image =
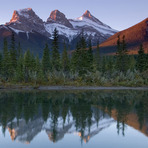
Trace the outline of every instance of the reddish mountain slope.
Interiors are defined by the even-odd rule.
[[[144,49],[147,54],[148,50],[148,18],[139,23],[127,29],[117,33],[109,38],[104,42],[100,45],[101,49],[105,51],[104,52],[110,53],[114,53],[116,51],[116,47],[118,36],[119,35],[122,39],[123,35],[125,35],[125,39],[127,44],[127,47],[129,51],[129,53],[137,53],[140,44],[143,43]]]

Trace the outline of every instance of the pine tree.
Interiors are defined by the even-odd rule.
[[[121,43],[120,39],[120,36],[118,36],[117,45],[117,54],[116,52],[117,58],[116,63],[116,67],[119,71],[126,72],[128,68],[128,60],[127,51],[126,47],[125,36],[123,36],[122,41]]]
[[[113,60],[113,56],[107,56],[107,62],[106,60],[107,65],[106,66],[106,70],[111,74],[113,72],[114,64]]]
[[[50,56],[49,51],[48,44],[45,44],[45,46],[42,59],[42,69],[45,75],[48,71],[52,70],[51,69],[51,67]]]
[[[15,36],[13,32],[12,33],[11,40],[10,53],[11,62],[11,66],[12,74],[16,68],[17,64],[17,55],[15,47]]]
[[[30,58],[31,64],[32,66],[30,68],[31,72],[35,72],[36,66],[36,60],[34,54],[32,52],[31,56],[31,60]]]
[[[3,66],[2,65],[3,59],[2,58],[2,54],[0,52],[0,74],[2,74]]]
[[[41,65],[40,61],[39,56],[36,56],[36,61],[35,59],[36,63],[36,67],[35,70],[38,74],[41,68]]]
[[[39,59],[39,56],[37,56],[35,62],[36,60],[36,70],[35,68],[36,74],[36,79],[38,83],[40,83],[44,81],[44,77],[43,74],[44,76],[42,68],[40,67],[42,67]]]
[[[31,54],[29,49],[25,52],[24,57],[24,63],[25,77],[25,81],[28,82],[30,76],[31,66],[32,68],[31,58]]]
[[[137,64],[137,69],[141,72],[145,70],[146,68],[146,56],[144,52],[143,46],[141,43],[138,53],[137,63],[136,66]]]
[[[101,66],[101,70],[104,74],[107,70],[107,63],[106,56],[103,56],[102,59]]]
[[[99,72],[100,68],[100,51],[99,40],[97,43],[97,47],[96,52],[94,56],[94,60],[95,70],[98,70]]]
[[[22,82],[24,79],[24,60],[23,55],[20,55],[17,61],[16,75],[16,80],[20,82]]]
[[[135,57],[136,56],[133,55],[129,56],[129,69],[132,71],[135,69],[136,63]]]
[[[62,68],[64,72],[68,72],[70,67],[69,66],[69,60],[68,56],[67,49],[65,42],[64,43],[64,49],[62,55]]]
[[[74,71],[74,73],[79,71],[80,67],[79,69],[80,64],[79,66],[80,60],[80,50],[79,41],[76,46],[76,50],[72,53],[71,64],[71,69],[73,73]]]
[[[8,45],[6,37],[4,40],[3,47],[3,55],[2,68],[2,72],[6,79],[8,79],[8,78],[10,74],[9,71],[10,73],[10,57],[8,49]]]
[[[90,39],[89,42],[89,47],[87,55],[88,55],[87,60],[88,58],[88,64],[87,62],[88,66],[88,71],[92,72],[93,70],[93,57],[92,44]]]
[[[20,42],[18,43],[17,52],[17,59],[23,54],[22,51],[22,50]]]
[[[59,51],[58,40],[58,32],[56,28],[55,27],[53,34],[52,50],[52,69],[58,71],[59,71],[61,66],[60,63],[60,55],[58,49]]]
[[[87,73],[88,71],[88,54],[86,53],[88,53],[86,49],[86,43],[83,33],[79,43],[80,47],[78,59],[79,61],[78,65],[79,63],[79,71],[78,71],[80,76],[81,76]]]

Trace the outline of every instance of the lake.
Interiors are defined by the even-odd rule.
[[[15,90],[11,91],[0,91],[0,148],[70,148],[99,148],[148,148],[148,91],[144,90],[112,90],[84,91],[80,90],[40,91],[18,91]]]

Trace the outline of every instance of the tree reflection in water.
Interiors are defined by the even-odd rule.
[[[4,136],[7,128],[10,133],[11,139],[14,140],[18,139],[21,142],[30,143],[35,136],[43,130],[45,130],[48,136],[51,141],[56,142],[63,138],[66,133],[71,133],[76,134],[80,136],[82,142],[87,142],[94,136],[104,129],[108,127],[113,123],[116,122],[117,132],[119,134],[126,135],[126,125],[129,125],[140,131],[148,137],[148,97],[148,91],[111,91],[107,91],[51,91],[47,92],[47,91],[40,92],[36,91],[24,92],[13,91],[7,92],[0,92],[0,124],[2,129]]]

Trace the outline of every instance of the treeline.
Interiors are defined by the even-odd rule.
[[[0,55],[0,78],[2,83],[12,82],[19,83],[47,84],[80,85],[92,84],[93,85],[121,85],[147,85],[148,81],[147,71],[148,69],[148,55],[144,53],[143,45],[140,45],[137,57],[134,55],[128,55],[125,39],[124,35],[121,40],[119,35],[117,45],[117,50],[116,55],[111,56],[100,56],[99,42],[97,45],[97,49],[93,53],[91,41],[90,39],[88,45],[82,32],[81,37],[76,46],[76,51],[68,51],[66,43],[63,43],[64,50],[61,55],[59,51],[58,38],[58,32],[55,27],[53,34],[52,46],[51,51],[46,43],[44,50],[43,51],[43,55],[41,59],[37,56],[31,53],[29,49],[24,53],[23,53],[20,42],[16,48],[16,43],[14,34],[12,33],[11,41],[9,47],[8,44],[7,39],[4,39],[3,51]]]

